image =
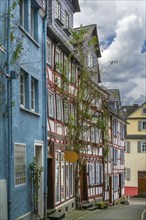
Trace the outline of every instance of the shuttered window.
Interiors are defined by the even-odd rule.
[[[127,141],[126,144],[125,148],[126,146],[125,151],[126,153],[130,153],[130,141]]]
[[[125,176],[126,180],[130,180],[131,171],[130,168],[125,168]]]
[[[138,121],[138,131],[146,130],[146,121]]]
[[[138,153],[145,152],[146,152],[146,141],[138,141],[137,144],[137,149]]]

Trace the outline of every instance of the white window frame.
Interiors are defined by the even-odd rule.
[[[95,175],[96,180],[95,181],[97,185],[100,181],[100,164],[96,163],[96,177]]]
[[[88,52],[87,57],[87,63],[88,67],[93,68],[93,54],[90,52]]]
[[[54,94],[53,93],[49,91],[48,94],[48,106],[49,110],[48,108],[49,112],[49,116],[52,117],[54,116]]]
[[[55,202],[56,204],[60,203],[60,180],[61,182],[60,173],[60,152],[55,152]]]
[[[47,37],[47,62],[50,66],[52,63],[52,43]]]
[[[55,14],[56,18],[60,20],[61,22],[61,4],[59,0],[56,0],[56,10]]]
[[[115,175],[114,178],[114,191],[117,191],[118,189],[119,184],[119,180],[118,175]]]
[[[61,50],[57,48],[56,47],[55,54],[55,59],[56,69],[60,74],[61,72],[61,71],[59,67],[60,66],[56,66],[59,65],[63,64],[63,55]]]
[[[69,29],[69,13],[68,15],[67,11],[65,11],[65,28],[68,29]]]
[[[25,92],[26,88],[25,79],[25,75],[21,70],[20,75],[20,106],[25,107]]]
[[[142,122],[142,130],[146,130],[146,120],[145,120],[143,121]]]
[[[31,110],[34,111],[35,111],[36,99],[35,101],[36,93],[35,95],[36,91],[36,84],[34,79],[31,79]]]
[[[90,162],[92,163],[89,163],[89,170],[90,180],[90,184],[91,186],[95,184],[95,169],[94,162]]]
[[[26,184],[26,144],[22,143],[14,143],[14,160],[15,176],[15,186],[17,186],[21,185]],[[18,152],[17,150],[20,148],[24,148],[23,151],[18,150],[20,151]],[[19,177],[17,177],[16,172],[19,173]],[[18,180],[20,181],[18,184]],[[19,164],[16,164],[17,163]]]
[[[146,141],[141,141],[141,152],[146,153]]]
[[[56,96],[56,114],[57,118],[56,116],[57,120],[60,120],[61,122],[62,116],[62,108],[61,110],[62,106],[62,99],[60,97]]]

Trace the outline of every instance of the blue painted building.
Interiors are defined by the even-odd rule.
[[[39,193],[38,209],[40,217],[44,217],[46,188],[46,114],[46,76],[45,53],[46,20],[45,11],[45,1],[33,0],[21,0],[20,2],[12,0],[0,1],[0,88],[0,219],[20,219],[26,215],[30,214],[32,210],[32,184],[30,178],[30,172],[29,165],[33,160],[34,157],[36,157],[40,165],[45,168],[41,178]]]

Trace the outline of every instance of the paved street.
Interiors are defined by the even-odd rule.
[[[89,213],[85,216],[83,216],[80,218],[78,219],[95,220],[93,219],[105,220],[103,219],[112,220],[140,220],[144,209],[146,209],[146,198],[131,198],[130,200],[130,204],[128,205],[122,205],[109,207],[108,209],[96,210]],[[146,219],[144,214],[143,216],[143,220]]]

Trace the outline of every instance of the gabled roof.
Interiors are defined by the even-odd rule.
[[[96,53],[98,57],[101,57],[101,54],[99,42],[97,30],[97,25],[95,24],[90,24],[92,25],[83,26],[75,28],[73,29],[76,31],[77,31],[81,30],[81,27],[84,31],[85,29],[85,33],[83,37],[84,42],[88,41],[88,40],[94,36],[96,36],[97,40],[97,45],[95,46],[96,48]]]
[[[139,109],[137,108],[141,108],[144,104],[145,106],[146,102],[145,102],[141,105],[136,104],[129,106],[122,106],[121,108],[125,115],[125,117],[128,117],[133,113]]]
[[[120,107],[121,104],[120,95],[119,89],[108,89],[109,95],[110,93],[109,97],[109,101],[116,101]]]

